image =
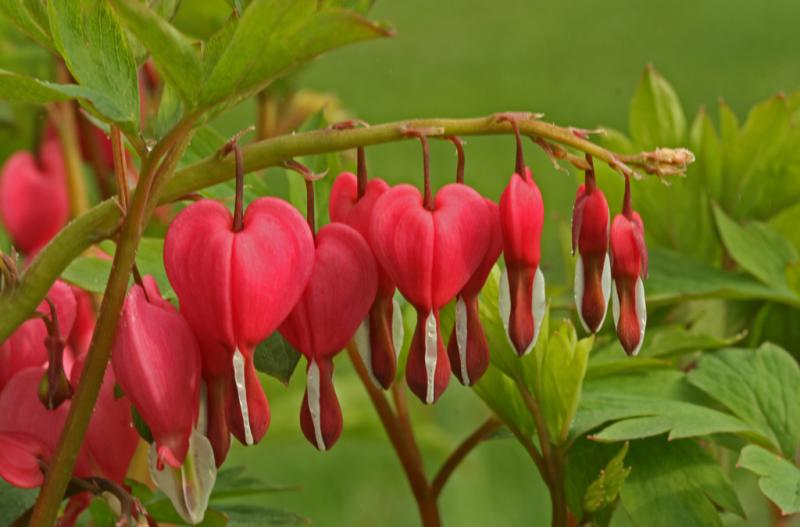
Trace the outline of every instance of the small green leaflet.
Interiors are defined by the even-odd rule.
[[[781,509],[782,514],[786,515],[800,513],[800,469],[789,461],[775,454],[755,445],[750,445],[743,448],[736,466],[751,471],[759,477],[758,483],[761,491]]]
[[[631,467],[624,467],[624,460],[629,448],[629,443],[626,442],[620,450],[608,463],[605,468],[601,470],[599,476],[589,486],[586,490],[583,500],[583,509],[587,512],[592,513],[607,507],[615,502],[625,480],[631,471]]]
[[[273,377],[285,384],[288,384],[301,356],[277,330],[268,338],[256,347],[254,358],[255,366],[257,370]]]

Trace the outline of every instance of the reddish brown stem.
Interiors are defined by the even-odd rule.
[[[368,178],[366,162],[365,148],[360,146],[357,150],[357,197],[359,200],[365,195]]]
[[[633,211],[631,201],[630,178],[627,174],[625,177],[625,188],[623,200],[622,213],[627,219],[632,219],[633,215]]]
[[[313,180],[305,179],[306,198],[307,218],[307,222],[313,236],[316,234],[315,203],[315,193]]]
[[[596,181],[592,155],[586,154],[585,158],[590,168],[585,171],[585,191],[587,195],[592,193],[596,187]]]
[[[235,195],[234,218],[234,222],[233,226],[234,232],[240,232],[243,228],[243,210],[244,206],[243,202],[244,182],[244,178],[243,159],[241,150],[238,145],[238,143],[234,143],[231,147],[235,157],[236,191]]]
[[[465,165],[465,154],[463,146],[463,142],[460,137],[456,136],[448,136],[447,139],[452,142],[455,146],[457,151],[458,158],[456,174],[456,182],[462,184],[464,183]]]

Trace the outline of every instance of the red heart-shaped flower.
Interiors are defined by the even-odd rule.
[[[376,211],[370,234],[371,244],[378,260],[403,294],[417,309],[418,316],[416,330],[409,353],[406,375],[409,386],[420,399],[427,403],[433,403],[446,387],[450,373],[449,361],[441,338],[437,310],[454,298],[467,282],[485,257],[491,234],[491,223],[484,199],[474,190],[464,185],[450,184],[442,188],[437,194],[431,211],[425,208],[419,191],[411,185],[399,185],[384,193],[375,205]]]
[[[379,277],[377,293],[368,316],[359,327],[355,339],[356,345],[372,378],[384,389],[388,389],[396,375],[398,349],[396,349],[395,340],[402,342],[402,320],[393,300],[395,285],[382,266],[378,264]],[[338,176],[332,187],[329,202],[329,213],[332,221],[346,223],[355,229],[369,242],[369,234],[375,209],[375,204],[380,196],[391,187],[381,179],[374,178],[367,183],[364,195],[359,200],[357,177],[351,173],[345,172]]]
[[[377,291],[378,273],[374,258],[367,243],[357,231],[345,224],[333,223],[322,228],[316,238],[316,253],[311,277],[299,301],[280,329],[285,338],[309,360],[308,385],[301,413],[301,426],[308,440],[320,450],[329,449],[337,439],[341,428],[341,414],[331,382],[332,370],[331,358],[346,346],[368,311]]]

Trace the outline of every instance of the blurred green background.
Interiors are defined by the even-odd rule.
[[[522,0],[380,0],[371,17],[392,22],[398,33],[394,39],[363,44],[327,55],[307,68],[300,77],[300,86],[335,93],[354,116],[373,123],[416,117],[463,117],[510,110],[544,112],[547,120],[580,127],[603,125],[627,131],[628,106],[642,68],[650,62],[675,86],[690,120],[703,104],[716,116],[718,98],[722,96],[742,119],[748,107],[776,93],[800,88],[800,41],[797,37],[800,3],[793,0],[758,2],[742,0],[681,0],[666,2],[568,0],[559,2]],[[337,386],[345,416],[345,429],[339,442],[331,452],[319,453],[304,440],[297,423],[304,381],[300,370],[287,388],[271,380],[265,384],[274,412],[270,433],[262,444],[248,450],[235,445],[230,461],[271,482],[302,485],[302,491],[271,495],[268,501],[311,518],[315,525],[402,526],[418,524],[415,505],[399,465],[370,404],[345,358],[337,360]],[[548,525],[550,512],[546,490],[521,447],[514,441],[497,439],[484,444],[466,460],[445,489],[440,503],[446,525]],[[410,399],[417,433],[431,474],[453,447],[489,414],[481,401],[455,381],[433,409]],[[547,214],[543,255],[548,284],[563,283],[565,262],[561,250],[576,185],[575,177],[556,170],[531,142],[525,146],[546,202]],[[466,180],[490,197],[498,198],[513,167],[513,143],[510,137],[468,139]],[[418,143],[410,142],[369,148],[368,157],[371,174],[394,182],[422,177]],[[207,21],[228,16],[224,1],[186,0],[176,22],[187,32],[199,31]],[[453,178],[455,155],[450,144],[432,143],[432,169],[437,185]],[[739,492],[750,518],[748,526],[767,523],[764,502],[746,489],[755,487],[754,479],[738,474]],[[226,136],[254,122],[255,105],[246,102],[215,123]],[[624,514],[617,514],[616,525],[625,525]],[[729,525],[741,525],[743,521],[727,518]]]

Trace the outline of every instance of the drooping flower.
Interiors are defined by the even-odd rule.
[[[368,370],[375,381],[384,389],[388,389],[395,377],[397,368],[397,357],[402,340],[402,319],[399,307],[393,299],[395,285],[385,270],[378,264],[379,279],[377,292],[368,315],[358,328],[354,340]],[[345,223],[354,228],[369,242],[369,232],[378,198],[389,189],[389,185],[381,179],[373,178],[366,184],[363,196],[359,196],[358,182],[355,175],[346,171],[338,176],[332,187],[329,202],[331,221]]]
[[[447,386],[450,375],[449,359],[441,336],[439,317],[440,308],[450,302],[465,285],[486,255],[491,235],[491,223],[484,199],[474,190],[464,185],[450,184],[445,186],[431,199],[426,177],[426,199],[411,185],[401,184],[384,193],[375,205],[376,213],[370,232],[371,243],[377,259],[404,296],[417,309],[417,324],[409,351],[406,369],[406,379],[411,390],[423,401],[429,404],[435,402]]]
[[[544,206],[540,190],[533,179],[530,169],[523,164],[521,140],[516,124],[512,121],[517,137],[517,162],[516,169],[501,197],[499,204],[504,256],[506,265],[500,284],[501,299],[508,298],[508,305],[502,302],[504,322],[510,342],[520,356],[527,354],[535,346],[546,305],[544,276],[540,268],[541,253],[540,244],[544,218]]]
[[[271,334],[286,317],[297,301],[310,277],[314,254],[314,245],[311,233],[301,215],[285,201],[274,198],[261,198],[252,202],[237,225],[226,206],[211,200],[201,200],[184,209],[171,224],[165,239],[164,260],[168,277],[180,301],[180,310],[192,328],[200,346],[204,377],[208,386],[208,434],[220,464],[227,450],[228,426],[240,442],[250,445],[259,442],[269,425],[269,406],[255,372],[253,353],[255,346]]]
[[[330,449],[339,437],[342,427],[342,413],[332,384],[333,366],[332,357],[346,346],[372,305],[378,286],[378,269],[368,244],[358,232],[345,224],[332,223],[320,229],[315,239],[316,249],[312,274],[300,300],[279,329],[285,338],[308,359],[307,384],[300,415],[301,429],[308,440],[320,450]]]
[[[12,239],[14,245],[27,255],[36,254],[65,225],[69,216],[69,206],[63,157],[58,140],[46,140],[41,146],[38,159],[30,152],[20,151],[11,156],[4,165],[0,177],[0,217]]]
[[[36,438],[28,434],[12,432],[0,432],[0,476],[10,484],[19,488],[34,488],[40,486],[45,479],[39,463],[42,460],[47,459],[50,455],[44,445]]]
[[[488,343],[479,316],[479,294],[502,250],[502,232],[500,226],[498,205],[488,199],[485,199],[490,225],[490,240],[483,259],[457,297],[455,323],[448,345],[448,353],[452,371],[463,385],[470,386],[479,380],[488,367],[490,357]]]
[[[143,278],[144,287],[134,284],[126,297],[114,345],[112,363],[117,381],[150,429],[157,446],[159,462],[177,468],[182,465],[189,447],[189,438],[198,416],[201,367],[198,344],[188,324],[169,302],[163,299],[155,281],[150,275]]]
[[[631,208],[630,181],[626,178],[624,199],[622,213],[615,216],[612,223],[610,239],[611,255],[611,274],[613,279],[612,292],[612,307],[617,334],[621,344],[628,355],[635,355],[639,352],[644,338],[647,317],[643,279],[647,277],[648,255],[644,237],[644,227],[640,215]]]
[[[587,332],[596,333],[603,324],[611,291],[611,268],[608,254],[609,238],[609,209],[604,193],[597,187],[591,156],[586,155],[591,168],[585,172],[585,183],[578,188],[573,210],[572,227],[572,251],[577,253],[574,286],[574,296],[579,318]]]
[[[0,344],[0,391],[16,373],[26,368],[34,366],[44,366],[48,360],[48,352],[45,343],[47,332],[45,323],[41,319],[33,318],[26,321],[4,342]],[[46,296],[54,303],[60,329],[63,335],[69,334],[76,320],[76,299],[70,287],[60,280],[55,282]],[[50,308],[44,300],[36,310],[44,316],[50,316]]]

